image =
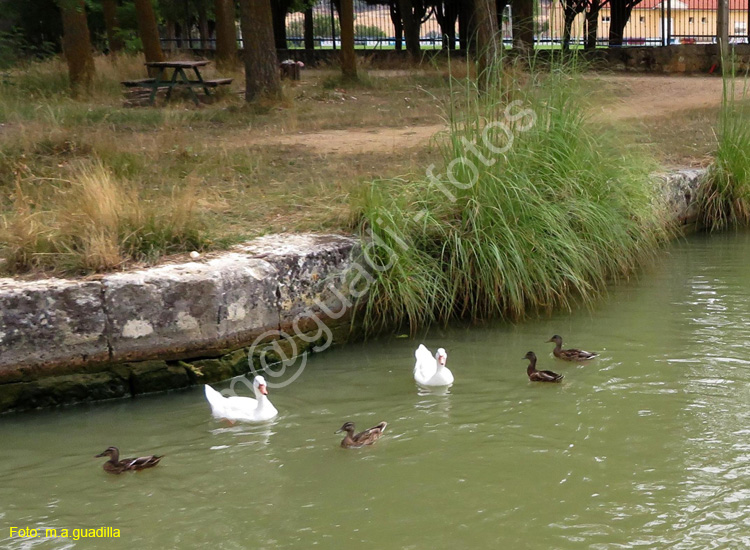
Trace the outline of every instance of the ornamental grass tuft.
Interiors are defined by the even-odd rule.
[[[558,62],[542,68],[499,60],[483,77],[482,87],[469,78],[451,84],[451,101],[444,107],[449,128],[439,140],[443,168],[429,167],[423,177],[375,181],[356,202],[358,227],[374,279],[363,299],[365,323],[370,332],[405,324],[414,332],[430,324],[459,318],[484,319],[497,316],[516,321],[531,312],[570,305],[575,299],[590,303],[611,279],[628,276],[669,238],[671,230],[651,174],[654,164],[587,120],[584,108],[585,92],[575,64]]]

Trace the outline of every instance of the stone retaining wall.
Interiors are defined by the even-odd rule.
[[[193,383],[223,379],[249,371],[247,352],[242,346],[278,341],[276,347],[257,345],[257,353],[297,353],[314,345],[314,341],[280,339],[282,329],[290,335],[320,332],[310,315],[325,321],[341,342],[348,333],[348,315],[331,320],[320,307],[336,313],[342,309],[337,293],[347,297],[342,276],[357,255],[358,245],[354,238],[335,235],[276,235],[258,239],[204,260],[102,276],[95,280],[66,280],[56,279],[28,282],[0,278],[0,411],[56,405],[74,401],[104,399],[186,386]],[[179,360],[212,357],[211,361],[190,365]]]
[[[316,350],[357,336],[350,326],[351,310],[341,303],[349,300],[344,274],[356,263],[360,247],[355,239],[342,235],[270,235],[198,261],[106,275],[90,280],[52,279],[28,282],[0,278],[0,412],[135,395],[226,379],[247,373],[251,367],[262,368],[261,361],[281,360],[309,350]],[[672,216],[684,225],[695,223],[694,197],[703,172],[697,169],[663,174],[659,179]],[[251,349],[252,366],[248,360],[248,345]]]

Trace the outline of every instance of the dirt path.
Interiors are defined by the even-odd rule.
[[[286,146],[303,146],[315,153],[329,153],[346,155],[367,152],[382,152],[387,153],[408,148],[421,146],[434,135],[445,128],[443,124],[435,124],[422,126],[407,126],[402,128],[382,127],[344,130],[332,130],[309,133],[301,133],[276,136],[265,136],[261,139],[254,138],[253,142],[265,145],[274,144]]]
[[[722,79],[714,76],[668,76],[662,75],[654,76],[609,75],[601,77],[590,77],[602,82],[606,86],[612,89],[613,102],[601,106],[596,114],[597,117],[620,120],[624,119],[655,118],[668,115],[681,111],[717,106],[721,103],[722,91]]]
[[[608,90],[611,100],[595,109],[594,117],[605,120],[617,120],[662,117],[682,111],[717,106],[721,103],[722,81],[719,77],[699,76],[592,75],[587,77],[598,82]],[[347,155],[368,152],[380,152],[387,153],[408,148],[421,146],[434,135],[445,128],[441,123],[421,126],[360,128],[348,130],[334,130],[250,138],[254,143],[302,146],[314,153]]]

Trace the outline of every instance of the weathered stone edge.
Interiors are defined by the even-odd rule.
[[[252,360],[257,363],[261,354],[289,357],[315,347],[320,325],[310,321],[311,315],[330,330],[330,343],[342,343],[358,331],[350,325],[352,311],[333,319],[320,309],[321,302],[330,313],[342,311],[340,296],[347,296],[343,274],[353,265],[360,247],[355,239],[344,235],[270,235],[247,243],[209,260],[108,275],[97,281],[55,280],[29,283],[0,278],[0,412],[141,394],[220,380],[247,373],[253,365],[248,362],[247,347],[257,342]],[[655,181],[663,191],[668,215],[685,227],[696,223],[695,196],[706,170],[686,169],[656,175]],[[9,329],[23,331],[15,350],[6,345]],[[83,311],[78,317],[71,310]]]
[[[332,320],[325,312],[342,312],[341,297],[348,297],[343,276],[359,252],[358,241],[343,235],[269,235],[249,242],[230,251],[202,261],[107,275],[97,281],[53,280],[28,282],[0,279],[0,411],[132,395],[221,379],[249,369],[245,345],[277,342],[273,353],[297,354],[315,345],[318,323],[325,323],[338,343],[348,336],[351,311]],[[202,357],[222,358],[223,364],[209,363],[195,367],[179,360]],[[263,352],[263,345],[257,345],[256,355]]]

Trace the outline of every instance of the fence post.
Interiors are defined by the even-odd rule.
[[[665,1],[672,1],[670,0],[663,0],[660,4],[660,15],[659,26],[660,30],[659,32],[661,36],[661,45],[666,47],[667,41],[665,25]]]
[[[667,0],[667,11],[666,26],[667,46],[671,45],[672,41],[672,0]]]

